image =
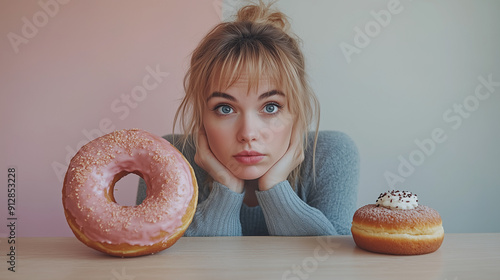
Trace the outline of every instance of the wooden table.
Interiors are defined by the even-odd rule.
[[[6,238],[0,239],[0,250],[2,258],[0,265],[0,279],[102,279],[111,280],[172,279],[287,279],[291,280],[316,279],[429,279],[452,280],[475,279],[500,279],[500,233],[486,233],[482,234],[446,234],[443,244],[439,250],[431,254],[415,256],[394,256],[371,253],[357,248],[350,236],[312,237],[183,237],[172,247],[157,254],[133,258],[119,258],[106,255],[87,247],[74,238],[16,238],[16,272],[10,272],[8,260],[9,246]]]

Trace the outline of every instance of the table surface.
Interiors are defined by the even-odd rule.
[[[157,254],[132,258],[122,258],[112,257],[89,248],[75,238],[16,238],[16,272],[8,271],[9,245],[6,238],[0,238],[0,251],[2,258],[0,265],[0,279],[105,279],[110,280],[171,279],[288,279],[292,280],[315,279],[427,279],[453,280],[474,279],[500,279],[500,233],[484,233],[480,234],[446,234],[440,250],[430,254],[413,256],[395,256],[372,253],[356,248],[351,236],[295,237],[183,237],[171,247]]]

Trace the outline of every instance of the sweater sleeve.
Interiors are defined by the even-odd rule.
[[[322,212],[332,224],[338,234],[345,235],[350,234],[352,218],[356,208],[360,163],[359,154],[356,146],[353,140],[347,135],[343,133],[335,131],[323,131],[318,137],[315,164],[315,180],[310,179],[305,181],[304,198],[310,206],[316,208]],[[310,167],[312,161],[305,164]]]
[[[244,192],[240,194],[233,191],[218,182],[214,182],[211,191],[206,200],[198,204],[193,220],[184,235],[187,236],[242,236],[242,231],[240,219],[240,211],[244,196]]]
[[[353,141],[346,135],[340,132],[324,131],[319,134],[317,143],[316,156],[312,156],[311,148],[306,151],[306,158],[303,163],[300,186],[298,193],[294,192],[288,181],[282,181],[267,191],[257,192],[257,197],[262,208],[270,235],[324,235],[349,234],[352,217],[356,206],[359,169],[359,157],[357,149]],[[315,178],[310,174],[316,174]]]
[[[265,218],[267,227],[270,235],[296,236],[336,235],[334,227],[321,211],[310,206],[300,199],[293,190],[288,181],[283,181],[274,186],[270,189],[266,191],[257,191],[256,194]]]

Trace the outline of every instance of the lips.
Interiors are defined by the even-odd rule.
[[[265,156],[265,155],[258,152],[252,151],[243,151],[233,156],[239,163],[251,165],[254,164],[256,164],[262,160]]]

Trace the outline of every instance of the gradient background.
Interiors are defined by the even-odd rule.
[[[311,82],[321,102],[321,129],[344,131],[358,144],[361,156],[361,173],[358,201],[359,206],[374,202],[379,193],[389,189],[384,172],[398,173],[399,157],[407,158],[417,147],[414,141],[429,138],[434,128],[442,129],[447,137],[397,188],[417,192],[420,202],[438,210],[442,216],[446,232],[500,232],[500,224],[491,218],[499,214],[498,199],[500,195],[500,124],[500,87],[479,103],[456,130],[442,115],[473,94],[480,75],[500,83],[500,3],[496,1],[399,1],[400,12],[392,17],[348,63],[339,46],[343,42],[354,46],[355,28],[362,29],[376,21],[370,11],[387,10],[388,1],[310,1],[288,0],[277,4],[291,19],[292,27],[302,40]],[[16,200],[17,236],[72,236],[64,217],[61,199],[62,179],[68,161],[83,144],[110,129],[139,128],[161,135],[171,132],[173,116],[183,94],[182,81],[192,50],[211,27],[234,12],[242,1],[225,0],[143,1],[75,1],[54,5],[55,0],[26,1],[0,1],[0,95],[0,116],[2,132],[0,147],[0,223],[7,222],[7,167],[16,166]],[[148,67],[169,74],[138,100],[127,99],[148,74]],[[119,182],[115,193],[122,204],[133,204],[137,177],[131,174]],[[28,42],[15,48],[8,38],[13,33],[23,36],[23,27]],[[40,3],[51,3],[49,16]],[[7,236],[7,226],[0,226],[0,236]],[[39,25],[29,29],[26,22]]]

